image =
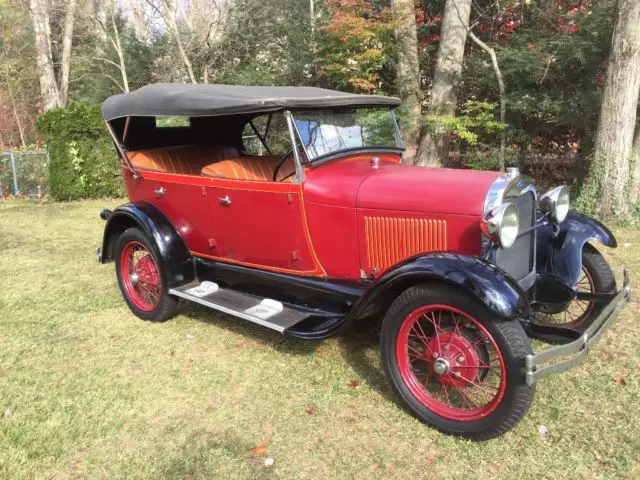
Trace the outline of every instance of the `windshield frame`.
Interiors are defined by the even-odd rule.
[[[378,153],[391,152],[401,154],[405,151],[405,146],[395,112],[395,108],[373,107],[355,107],[359,110],[370,110],[375,109],[379,110],[386,109],[390,114],[394,130],[394,137],[396,141],[396,146],[365,146],[349,147],[335,150],[316,156],[311,156],[304,142],[296,120],[296,113],[302,111],[313,111],[340,110],[335,108],[327,109],[318,108],[314,109],[294,110],[288,111],[291,119],[292,135],[292,142],[296,137],[299,142],[295,142],[293,146],[296,151],[300,146],[305,154],[300,156],[300,164],[308,165],[336,158],[351,153]],[[302,161],[303,157],[306,160]]]

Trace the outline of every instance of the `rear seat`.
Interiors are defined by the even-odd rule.
[[[187,146],[176,146],[134,151],[128,153],[129,160],[135,168],[142,170],[192,175],[200,175],[202,168],[214,162],[221,162],[226,159],[238,158],[239,153],[235,148],[224,145],[189,145]]]
[[[229,159],[204,166],[201,171],[201,174],[208,177],[255,181],[273,181],[273,173],[280,158],[273,156],[250,156],[246,155],[239,158]],[[280,169],[276,181],[293,182],[293,177],[292,173],[295,172],[295,164],[292,156],[290,156]]]

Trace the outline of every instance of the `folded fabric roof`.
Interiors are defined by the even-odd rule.
[[[186,116],[191,117],[262,113],[287,109],[303,109],[345,107],[397,107],[400,103],[400,99],[393,97],[354,94],[312,87],[270,86],[248,86],[197,84],[159,84],[148,85],[132,92],[109,97],[103,104],[102,108],[105,121],[131,116]]]

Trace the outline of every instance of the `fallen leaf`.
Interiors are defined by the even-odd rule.
[[[349,387],[354,389],[358,387],[360,384],[360,382],[356,380],[351,380],[348,385]]]
[[[253,455],[261,455],[265,454],[268,450],[268,446],[263,444],[261,444],[254,447],[249,450],[249,453]]]
[[[264,463],[265,467],[269,467],[273,466],[274,462],[274,459],[270,457],[269,457],[265,459]]]
[[[3,413],[4,418],[5,417],[9,417],[13,414],[13,410],[11,408],[7,408]]]
[[[312,416],[315,415],[317,410],[316,407],[311,405],[312,406],[308,406],[305,410],[306,413]]]
[[[187,340],[191,341],[195,340],[196,337],[194,335],[187,333],[185,336]]]
[[[547,427],[543,425],[539,425],[537,428],[538,433],[542,435],[549,433],[548,429]]]
[[[118,338],[118,336],[117,335],[114,335],[110,336],[110,339],[113,340],[117,340]]]
[[[630,247],[634,244],[626,242],[622,244],[624,245],[623,246],[626,248]]]
[[[619,378],[616,378],[614,382],[615,382],[616,385],[621,386],[623,387],[627,385],[625,378],[621,377],[617,377]]]
[[[173,356],[171,357],[175,356],[175,350],[172,349],[170,352],[170,356]]]

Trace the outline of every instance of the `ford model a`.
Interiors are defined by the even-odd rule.
[[[536,382],[551,373],[566,371],[581,360],[628,300],[630,288],[626,272],[619,291],[609,265],[591,242],[615,248],[615,236],[600,222],[570,210],[568,189],[560,186],[540,195],[531,180],[512,168],[506,173],[422,168],[400,164],[402,141],[393,111],[400,101],[389,97],[356,95],[313,88],[157,84],[107,99],[102,109],[119,154],[130,203],[100,214],[107,222],[98,261],[115,261],[118,284],[131,311],[143,320],[165,321],[175,314],[179,299],[194,302],[301,339],[323,339],[337,334],[353,322],[383,315],[380,337],[383,364],[390,383],[403,404],[419,419],[445,432],[482,440],[499,435],[515,425],[531,405]],[[529,336],[555,345],[534,355]]]

